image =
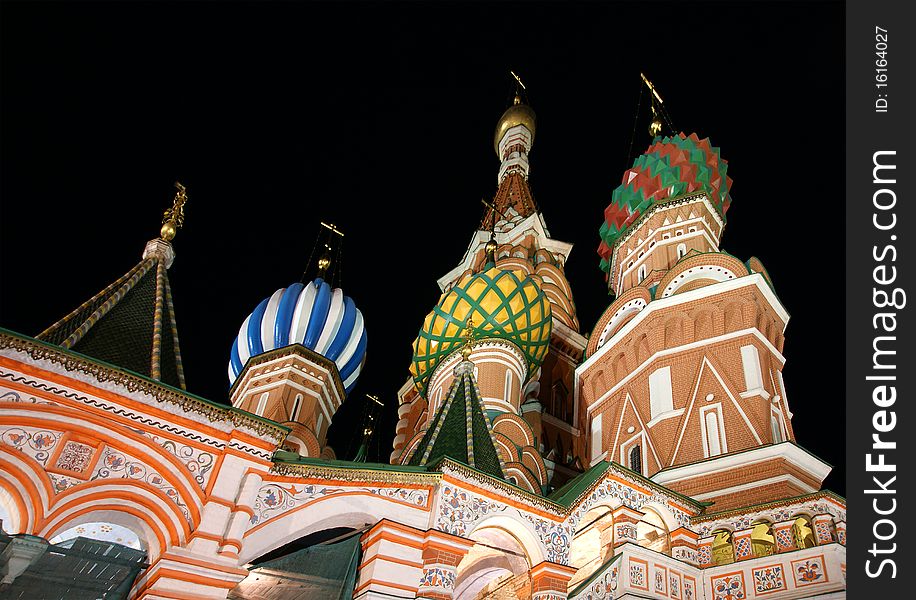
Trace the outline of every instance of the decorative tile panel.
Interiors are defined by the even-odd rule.
[[[689,576],[685,575],[683,579],[683,600],[696,600],[696,582],[694,578]]]
[[[752,573],[754,580],[755,593],[758,595],[764,595],[786,589],[786,585],[784,577],[784,570],[782,564],[776,564],[758,568],[760,569],[753,569]]]
[[[734,545],[735,559],[740,560],[750,558],[752,555],[752,549],[750,537],[744,536],[746,537],[735,538]]]
[[[424,566],[420,584],[420,588],[428,589],[432,588],[440,590],[446,590],[450,591],[454,589],[456,578],[456,573],[454,569],[438,565]]]
[[[76,441],[68,440],[64,445],[59,454],[54,464],[54,468],[76,474],[81,474],[89,468],[96,448]]]
[[[711,577],[711,584],[713,595],[713,600],[745,600],[747,597],[745,589],[744,577],[742,572],[735,572],[716,577]]]
[[[682,588],[681,581],[681,574],[674,572],[670,572],[668,578],[668,585],[670,597],[675,600],[682,600],[681,592]]]
[[[800,587],[827,582],[828,580],[826,571],[824,565],[824,559],[823,555],[818,555],[810,558],[791,561],[791,567],[796,587]]]
[[[648,591],[649,587],[648,582],[648,565],[646,562],[631,558],[629,560],[629,580],[632,587]]]
[[[665,567],[655,564],[653,571],[654,589],[655,593],[662,595],[667,595],[667,570]]]

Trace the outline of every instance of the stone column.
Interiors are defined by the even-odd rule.
[[[746,560],[754,558],[751,537],[753,529],[749,529],[737,530],[733,533],[732,538],[735,560],[740,561]]]
[[[242,539],[245,532],[251,525],[251,519],[254,514],[253,505],[262,481],[261,475],[257,473],[249,473],[245,477],[234,503],[230,508],[230,515],[219,550],[220,555],[237,559],[242,549]]]
[[[812,523],[816,540],[818,545],[828,544],[836,541],[833,532],[833,516],[826,514],[821,514],[816,516],[812,519]]]
[[[450,600],[453,596],[454,587],[457,577],[457,566],[474,544],[473,541],[430,529],[422,546],[422,555],[423,569],[419,587],[417,593],[417,598],[436,600]]]
[[[385,519],[382,519],[361,536],[362,554],[354,596],[364,600],[388,600],[393,597],[414,597],[417,591],[417,586],[411,584],[418,581],[422,572],[421,549],[425,535],[423,531]]]
[[[530,572],[532,584],[532,600],[566,600],[569,581],[576,572],[575,568],[565,565],[544,561],[532,568]]]
[[[686,562],[697,567],[697,548],[698,534],[684,527],[680,527],[671,532],[670,536],[671,548],[671,556],[676,559]]]
[[[836,528],[837,540],[841,545],[846,546],[846,521],[837,521],[835,524]]]
[[[615,550],[620,546],[628,542],[637,543],[637,524],[642,518],[644,513],[622,505],[613,511],[614,531],[614,546]]]
[[[772,529],[776,541],[777,551],[780,553],[795,550],[797,547],[793,530],[794,520],[790,520],[773,524]]]
[[[712,563],[712,544],[714,540],[714,536],[708,536],[697,539],[697,566],[701,567],[709,567]]]

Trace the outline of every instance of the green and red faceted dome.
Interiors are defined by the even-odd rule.
[[[634,161],[633,166],[624,173],[621,184],[612,192],[612,200],[604,212],[605,219],[600,229],[601,242],[597,252],[601,256],[600,267],[605,273],[609,272],[612,250],[615,242],[646,210],[659,201],[699,191],[706,191],[717,211],[724,217],[731,202],[729,191],[732,181],[727,175],[727,162],[720,157],[719,148],[713,146],[708,138],[701,139],[694,133],[687,136],[682,132],[675,136],[655,137],[648,149]]]

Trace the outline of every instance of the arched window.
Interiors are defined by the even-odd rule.
[[[669,533],[666,524],[660,515],[650,508],[644,508],[645,512],[642,518],[637,525],[637,542],[640,546],[666,554],[670,555],[670,548]]]
[[[773,443],[779,443],[784,441],[782,434],[782,429],[779,420],[778,414],[772,411],[771,416],[771,427],[772,437]]]
[[[716,456],[722,453],[719,425],[718,414],[715,410],[708,410],[705,415],[706,443],[708,455],[710,457]]]
[[[632,447],[629,452],[629,468],[635,472],[642,474],[641,461],[641,447],[637,441],[637,444]]]
[[[713,532],[714,537],[711,550],[711,556],[713,565],[722,565],[729,564],[734,562],[734,553],[731,532],[724,529],[720,529]]]
[[[504,394],[504,399],[506,403],[511,403],[512,397],[512,383],[513,379],[511,370],[507,369],[505,377]]]
[[[796,518],[792,528],[797,548],[802,549],[813,547],[816,545],[816,541],[810,520],[807,516],[802,515]]]
[[[759,520],[754,522],[751,536],[751,540],[754,556],[760,557],[774,554],[776,549],[775,538],[772,533],[771,524],[765,520]]]
[[[638,281],[641,282],[645,279],[647,274],[647,270],[646,265],[641,265],[638,270]]]
[[[676,247],[677,259],[679,260],[685,256],[687,252],[686,244],[685,243],[681,243]]]
[[[294,401],[289,417],[290,421],[296,421],[298,418],[302,400],[302,394],[297,394]]]
[[[264,416],[264,414],[269,396],[269,392],[263,392],[260,397],[256,409],[255,414],[259,416]]]

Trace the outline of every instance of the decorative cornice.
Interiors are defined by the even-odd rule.
[[[283,476],[311,478],[359,483],[377,484],[381,483],[412,484],[432,486],[437,485],[441,480],[443,474],[436,472],[396,470],[337,467],[328,465],[276,462],[270,472]]]
[[[230,389],[228,394],[231,399],[250,370],[272,360],[292,355],[296,355],[314,363],[330,373],[339,398],[343,401],[346,397],[345,389],[335,362],[313,351],[298,343],[294,343],[286,346],[268,351],[249,358]]]
[[[230,421],[234,426],[247,428],[261,435],[268,435],[279,443],[289,433],[289,428],[274,422],[225,405],[221,405],[143,376],[69,350],[63,349],[5,329],[0,328],[0,350],[9,349],[26,354],[35,361],[45,360],[60,366],[68,372],[78,372],[93,378],[100,383],[111,383],[125,388],[127,392],[146,394],[157,400],[178,406],[184,410],[202,415],[210,421]]]
[[[764,511],[769,509],[804,503],[824,498],[832,500],[840,504],[845,508],[846,504],[846,499],[829,490],[820,490],[820,491],[808,494],[760,504],[750,505],[745,507],[712,513],[705,514],[701,516],[692,518],[692,524],[725,519],[735,516]]]

